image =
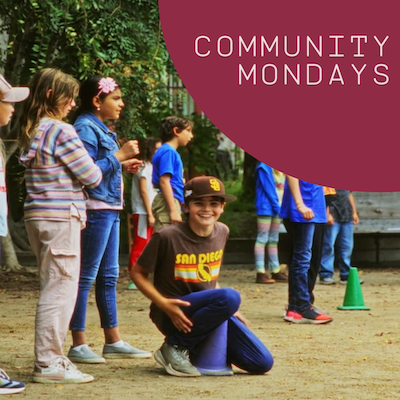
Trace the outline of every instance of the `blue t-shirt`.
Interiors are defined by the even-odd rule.
[[[322,186],[299,180],[300,190],[304,205],[313,210],[314,214],[314,218],[308,221],[303,218],[302,214],[298,211],[291,192],[287,180],[285,183],[284,193],[282,203],[280,215],[281,218],[289,219],[294,222],[303,223],[327,223],[326,209],[326,205]]]
[[[272,168],[264,163],[260,162],[256,168],[256,194],[255,203],[256,211],[258,216],[272,216],[279,215],[280,210],[280,206],[274,178]]]
[[[173,195],[180,203],[184,203],[183,187],[184,189],[183,172],[183,165],[182,160],[177,150],[167,143],[164,143],[155,153],[152,161],[153,167],[152,181],[155,188],[160,189],[160,177],[168,173],[171,176],[170,183],[173,190]]]

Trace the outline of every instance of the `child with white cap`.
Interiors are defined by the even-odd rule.
[[[24,101],[29,95],[29,88],[25,87],[12,87],[1,74],[0,76],[0,126],[6,126],[10,121],[15,110],[13,104],[13,103]],[[6,158],[4,145],[0,138],[0,236],[7,236],[7,199],[5,177]],[[0,394],[14,394],[22,391],[26,388],[23,382],[15,381],[11,380],[4,370],[0,369]]]

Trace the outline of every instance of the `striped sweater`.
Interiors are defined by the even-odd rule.
[[[71,218],[71,210],[75,215],[77,210],[81,220],[86,221],[85,195],[82,186],[94,187],[100,184],[102,177],[101,170],[95,165],[93,160],[88,154],[72,125],[51,118],[42,118],[32,141],[29,151],[21,154],[20,160],[26,167],[25,176],[27,195],[24,208],[25,220],[45,220],[66,221]]]

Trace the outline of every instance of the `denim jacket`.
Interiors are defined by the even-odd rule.
[[[75,121],[74,126],[80,138],[89,154],[102,171],[103,178],[99,186],[93,189],[85,188],[90,198],[100,200],[113,205],[121,205],[121,190],[122,168],[121,164],[115,156],[113,155],[119,148],[115,133],[111,132],[94,114],[88,113],[82,113]]]

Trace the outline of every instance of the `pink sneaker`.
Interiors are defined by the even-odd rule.
[[[287,310],[284,316],[284,320],[290,322],[294,322],[302,319],[302,316],[298,313],[292,310]]]

